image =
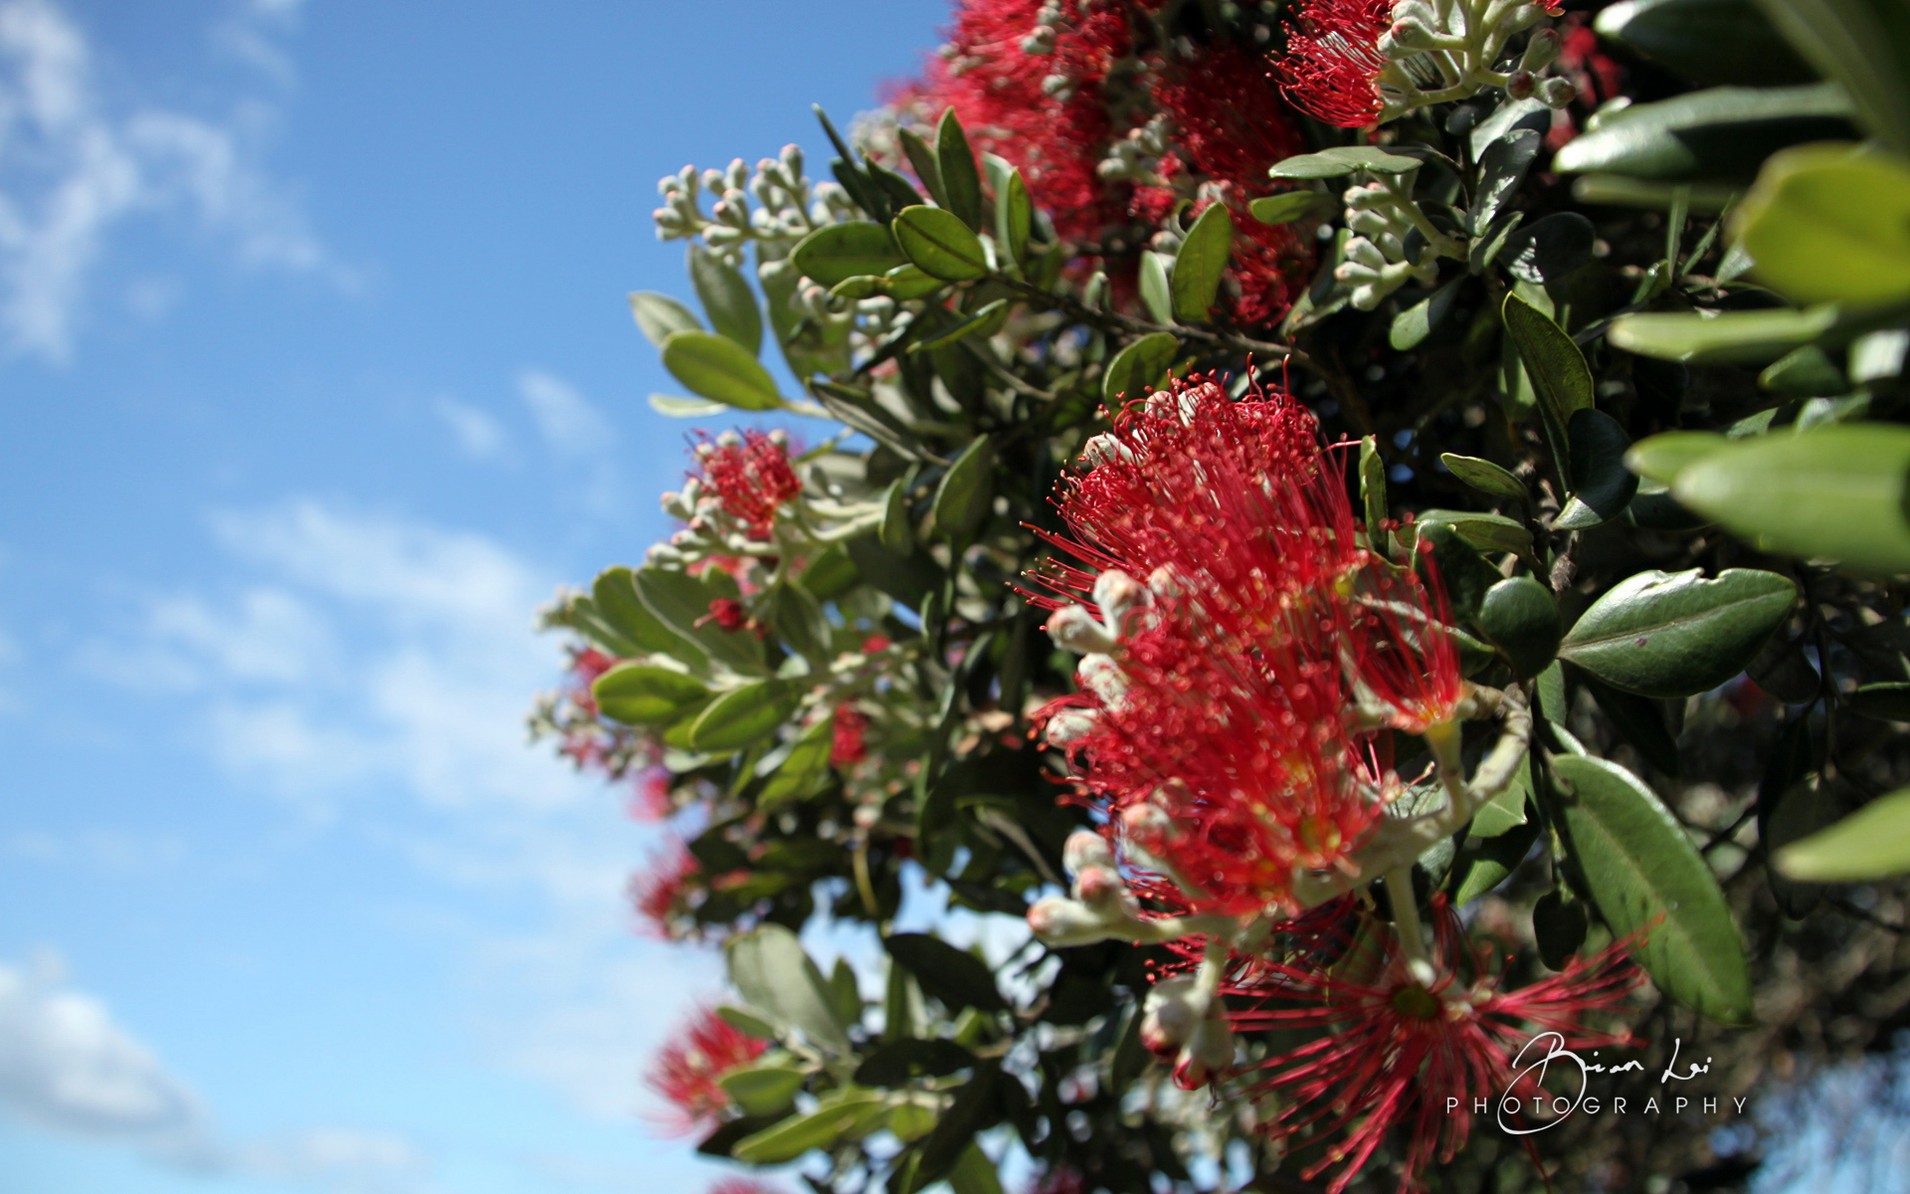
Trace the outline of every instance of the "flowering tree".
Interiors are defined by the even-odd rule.
[[[660,412],[709,422],[732,410],[790,417],[695,439],[688,479],[662,500],[679,531],[546,612],[571,639],[571,683],[532,718],[575,763],[634,786],[633,807],[676,835],[632,880],[633,904],[651,933],[725,948],[734,995],[681,1028],[650,1075],[676,1130],[746,1167],[796,1165],[815,1190],[1002,1190],[1006,1171],[1049,1191],[1629,1188],[1652,1176],[1727,1185],[1757,1164],[1755,1140],[1718,1155],[1711,1130],[1771,1072],[1883,1043],[1910,1010],[1901,889],[1869,885],[1910,869],[1909,753],[1894,726],[1910,717],[1910,648],[1900,578],[1910,571],[1910,432],[1900,424],[1910,315],[1910,11],[1898,0],[1634,0],[1561,9],[1523,0],[965,0],[932,67],[834,145],[829,181],[812,180],[799,153],[664,178],[658,232],[685,241],[699,311],[657,292],[632,295],[635,319],[689,395],[653,398]],[[798,934],[823,920],[872,932],[879,966],[818,968]],[[895,927],[909,885],[950,908],[934,934]],[[1025,926],[1006,960],[957,945],[1001,924]]]

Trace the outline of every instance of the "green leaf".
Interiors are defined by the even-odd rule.
[[[1541,960],[1546,967],[1555,971],[1562,970],[1583,946],[1589,925],[1589,919],[1583,904],[1566,901],[1555,888],[1541,896],[1534,906],[1532,914],[1533,929]]]
[[[1000,1063],[990,1063],[977,1068],[973,1077],[956,1092],[955,1100],[922,1147],[909,1189],[916,1190],[946,1175],[970,1146],[978,1134],[996,1120],[1000,1113],[996,1082]]]
[[[988,260],[981,242],[962,220],[948,210],[919,205],[903,209],[892,224],[895,239],[909,260],[931,276],[948,281],[967,281],[981,278],[988,273]]]
[[[1496,552],[1529,553],[1532,545],[1531,533],[1525,525],[1513,519],[1490,513],[1434,509],[1421,512],[1417,521],[1423,528],[1437,525],[1450,527],[1459,539],[1481,551]]]
[[[757,800],[759,809],[770,810],[786,803],[797,803],[819,794],[827,786],[830,775],[830,757],[832,750],[834,717],[830,716],[820,720],[803,732],[782,762],[769,776]]]
[[[1429,296],[1398,314],[1389,327],[1388,340],[1391,347],[1401,352],[1419,346],[1448,315],[1461,291],[1465,278],[1461,276],[1438,288]]]
[[[1170,304],[1176,320],[1186,323],[1204,322],[1218,295],[1218,291],[1231,251],[1233,233],[1231,216],[1223,203],[1214,202],[1198,217],[1179,248],[1169,282]]]
[[[662,667],[626,662],[607,670],[592,684],[592,694],[600,709],[606,716],[629,725],[662,725],[674,720],[684,709],[709,697],[708,687],[691,677]]]
[[[1777,433],[1724,445],[1678,470],[1670,488],[1677,501],[1770,552],[1835,561],[1850,572],[1890,576],[1910,571],[1910,427],[1875,424],[1839,424],[1796,434]]]
[[[1641,781],[1616,764],[1593,757],[1567,754],[1549,759],[1554,819],[1603,919],[1618,936],[1644,935],[1632,954],[1667,995],[1706,1015],[1728,1023],[1749,1023],[1752,1013],[1751,980],[1743,944],[1715,877],[1674,817]]]
[[[1801,840],[1782,847],[1773,856],[1779,872],[1794,880],[1825,883],[1867,882],[1910,873],[1910,789],[1902,789],[1875,800],[1849,816]]]
[[[692,245],[689,252],[689,270],[693,285],[715,332],[731,339],[754,355],[759,354],[763,329],[762,316],[751,287],[742,274],[719,255],[700,246]]]
[[[906,556],[914,548],[914,534],[908,497],[909,479],[905,477],[893,482],[886,495],[884,517],[878,532],[882,547],[898,555]]]
[[[997,244],[1016,264],[1027,260],[1027,248],[1033,227],[1033,204],[1020,170],[1008,166],[997,178],[995,200],[995,236]]]
[[[602,572],[593,583],[591,598],[596,613],[610,629],[630,644],[631,648],[617,653],[627,656],[644,652],[675,654],[676,638],[641,602],[634,586],[634,575],[628,567],[616,566]]]
[[[946,330],[910,345],[907,351],[911,353],[929,352],[947,347],[969,338],[979,338],[985,340],[999,332],[1005,324],[1010,311],[1010,299],[1003,298],[992,301]]]
[[[732,939],[726,949],[730,981],[750,1006],[803,1033],[815,1045],[840,1052],[848,1051],[847,1035],[831,1009],[827,985],[814,963],[808,958],[794,932],[778,924],[766,924]]]
[[[741,750],[773,735],[795,712],[801,703],[802,689],[788,681],[771,679],[756,682],[724,693],[711,702],[696,719],[690,730],[689,739],[693,750],[709,753],[725,753]]]
[[[981,526],[992,508],[995,452],[992,440],[981,435],[967,447],[945,473],[934,501],[933,514],[936,527],[941,534],[953,540],[966,540]]]
[[[1761,88],[1724,87],[1689,93],[1670,99],[1634,105],[1599,117],[1588,129],[1562,147],[1553,159],[1553,171],[1564,173],[1608,173],[1638,178],[1675,181],[1750,177],[1767,156],[1783,147],[1812,141],[1852,139],[1849,101],[1838,87],[1827,83],[1804,86]]]
[[[1873,136],[1900,152],[1910,152],[1910,12],[1897,0],[1758,0],[1765,14],[1797,51],[1825,77],[1836,81],[1850,97],[1861,120]]]
[[[886,1088],[899,1087],[922,1077],[945,1077],[976,1065],[978,1059],[969,1050],[950,1040],[905,1038],[891,1041],[880,1046],[864,1058],[854,1073],[854,1080],[861,1085]],[[902,973],[901,969],[891,969],[891,979]]]
[[[1595,526],[1622,514],[1637,490],[1638,477],[1626,467],[1625,458],[1631,442],[1618,422],[1599,410],[1587,408],[1573,413],[1568,426],[1572,478],[1576,487],[1554,524],[1555,529],[1580,530]]]
[[[1590,692],[1601,711],[1625,740],[1638,750],[1647,763],[1675,779],[1682,773],[1682,762],[1676,742],[1667,727],[1661,703],[1651,698],[1621,691],[1587,678],[1584,686]]]
[[[1626,466],[1643,479],[1659,485],[1669,486],[1682,470],[1727,445],[1729,441],[1723,435],[1707,432],[1673,431],[1658,434],[1639,442],[1626,454]]]
[[[700,398],[656,393],[652,393],[648,399],[649,406],[660,415],[673,418],[706,418],[730,408],[725,404]]]
[[[718,1084],[734,1103],[750,1115],[771,1115],[783,1112],[792,1104],[795,1096],[804,1086],[807,1076],[806,1071],[792,1065],[757,1065],[726,1071],[717,1078]]]
[[[774,587],[769,594],[767,619],[770,627],[781,641],[817,668],[825,668],[836,657],[831,645],[831,629],[820,601],[800,585],[785,584]]]
[[[1468,228],[1471,235],[1479,236],[1489,228],[1523,180],[1540,148],[1542,135],[1535,129],[1517,129],[1489,145],[1478,165],[1478,176],[1468,214]]]
[[[1835,824],[1841,814],[1840,785],[1825,782],[1821,774],[1814,772],[1802,775],[1786,785],[1781,778],[1792,770],[1785,763],[1813,766],[1808,756],[1808,742],[1804,742],[1805,756],[1802,760],[1775,758],[1767,765],[1765,778],[1760,784],[1758,841],[1773,864],[1767,875],[1772,896],[1787,916],[1800,919],[1818,906],[1823,894],[1816,884],[1790,877],[1774,864],[1790,846],[1810,838]],[[1766,814],[1766,791],[1774,787],[1779,789]]]
[[[710,602],[721,594],[696,577],[647,565],[633,573],[635,590],[644,608],[699,659],[706,656],[740,673],[759,675],[767,671],[760,642],[747,633],[727,633],[708,618]],[[682,658],[680,650],[671,652]]]
[[[981,232],[982,196],[981,183],[973,152],[952,106],[944,111],[937,128],[936,151],[938,169],[948,208],[972,230]]]
[[[825,226],[807,235],[791,252],[791,260],[800,272],[822,286],[832,287],[853,277],[878,276],[908,263],[890,230],[886,225],[860,221],[853,221]]]
[[[1475,490],[1490,496],[1525,501],[1528,497],[1525,487],[1513,474],[1493,462],[1479,458],[1443,452],[1440,459],[1452,475]]]
[[[1596,242],[1595,228],[1589,219],[1577,212],[1557,212],[1509,233],[1498,258],[1508,273],[1516,279],[1536,285],[1564,278],[1591,260]]]
[[[1272,179],[1329,179],[1342,177],[1359,170],[1380,174],[1401,174],[1418,168],[1422,164],[1419,159],[1367,146],[1337,147],[1285,159],[1271,168],[1269,174]]]
[[[1621,42],[1687,78],[1704,83],[1752,85],[1803,83],[1817,77],[1750,0],[1624,0],[1600,12],[1593,26],[1602,37]]]
[[[1543,584],[1528,576],[1518,576],[1499,581],[1487,591],[1477,618],[1478,627],[1502,653],[1520,677],[1536,676],[1551,662],[1559,646],[1562,626],[1556,602]]]
[[[1647,570],[1627,578],[1602,595],[1580,618],[1562,642],[1558,655],[1608,684],[1644,696],[1683,697],[1710,690],[1741,672],[1776,628],[1788,617],[1797,598],[1796,585],[1787,577],[1752,569],[1729,569],[1708,580],[1696,569],[1674,574]]]
[[[978,957],[929,934],[902,933],[892,935],[883,942],[891,957],[915,975],[925,993],[941,1000],[952,1012],[971,1007],[987,1012],[1007,1012],[1009,1005],[999,991],[990,967]]]
[[[947,1176],[953,1194],[1002,1194],[1003,1190],[997,1167],[977,1143],[972,1142],[961,1154]]]
[[[1762,370],[1758,378],[1759,388],[1787,397],[1837,396],[1850,388],[1850,382],[1821,347],[1812,344],[1792,351]]]
[[[1798,310],[1786,308],[1721,312],[1644,313],[1619,316],[1608,325],[1605,338],[1611,346],[1643,356],[1699,364],[1763,364],[1809,344],[1824,345],[1833,333],[1842,331],[1839,310],[1831,305]]]
[[[1388,555],[1388,533],[1385,527],[1388,510],[1385,464],[1378,451],[1376,436],[1368,435],[1361,440],[1358,469],[1362,507],[1366,533],[1371,550],[1382,558]]]
[[[1910,298],[1910,161],[1860,146],[1814,145],[1786,149],[1770,158],[1731,221],[1738,240],[1754,259],[1753,276],[1799,304],[1839,302],[1855,306],[1895,304]]]
[[[1151,319],[1158,323],[1167,324],[1174,322],[1170,272],[1172,259],[1164,254],[1150,250],[1142,254],[1139,276],[1139,289],[1143,304]]]
[[[1564,469],[1568,463],[1570,421],[1576,412],[1594,407],[1593,381],[1584,357],[1568,333],[1548,316],[1514,293],[1507,295],[1501,312],[1508,332],[1536,392],[1539,409],[1557,461]]]
[[[1160,383],[1168,372],[1179,352],[1179,342],[1172,333],[1156,332],[1141,337],[1125,345],[1108,363],[1102,385],[1103,401],[1113,410],[1125,400],[1138,399],[1144,390]]]
[[[1312,216],[1322,216],[1338,210],[1339,204],[1335,197],[1313,190],[1296,190],[1281,194],[1257,198],[1249,202],[1249,212],[1257,220],[1270,226],[1292,222]]]
[[[681,331],[701,331],[703,326],[692,311],[673,297],[661,293],[640,291],[629,294],[628,299],[634,319],[642,332],[653,344],[661,346],[671,334]]]
[[[883,1096],[871,1091],[837,1092],[838,1096],[811,1113],[792,1117],[743,1139],[732,1148],[731,1154],[735,1159],[753,1165],[773,1165],[795,1160],[811,1150],[829,1148],[841,1141],[855,1139],[867,1133],[887,1108]]]
[[[701,332],[679,331],[665,338],[662,349],[663,364],[674,377],[695,394],[739,409],[759,411],[777,409],[783,405],[775,381],[750,351],[727,337]]]

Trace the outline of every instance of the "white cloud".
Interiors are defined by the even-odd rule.
[[[173,871],[185,857],[185,842],[175,834],[136,832],[98,827],[60,832],[23,828],[0,835],[0,852],[19,861],[48,866],[71,866],[115,878],[148,878]]]
[[[601,455],[614,446],[615,434],[607,419],[570,384],[551,374],[534,369],[521,372],[518,378],[519,393],[546,442],[560,455],[587,457]]]
[[[65,987],[58,961],[44,960],[26,970],[0,963],[0,1106],[36,1126],[75,1135],[111,1138],[169,1148],[203,1139],[206,1125],[197,1097],[164,1067],[155,1055],[120,1026],[97,998]]]
[[[489,413],[446,396],[441,396],[433,401],[433,412],[449,429],[460,452],[470,459],[486,462],[504,459],[507,453],[507,437],[503,425]]]
[[[0,1111],[47,1132],[133,1147],[168,1166],[210,1174],[225,1173],[300,1183],[340,1194],[390,1194],[421,1189],[430,1163],[410,1142],[394,1134],[337,1127],[316,1128],[269,1140],[224,1142],[201,1098],[113,1016],[102,999],[70,986],[59,958],[44,954],[22,967],[0,961]]]
[[[0,329],[11,351],[59,361],[69,356],[91,279],[115,228],[138,213],[187,213],[234,247],[242,263],[321,275],[339,285],[351,285],[351,272],[334,261],[309,228],[294,198],[259,166],[260,140],[272,122],[269,106],[242,102],[231,116],[215,119],[110,96],[95,75],[93,51],[80,27],[49,0],[0,0]],[[258,42],[262,25],[255,19],[244,26]],[[260,40],[254,49],[282,54]]]

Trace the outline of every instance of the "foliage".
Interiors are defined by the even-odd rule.
[[[663,502],[680,531],[546,612],[572,638],[573,682],[533,716],[575,762],[635,783],[683,840],[632,882],[652,931],[724,944],[734,998],[697,1030],[727,1052],[675,1050],[658,1081],[713,1156],[800,1169],[815,1190],[995,1192],[1021,1152],[1044,1190],[1612,1188],[1749,1171],[1756,1155],[1712,1156],[1708,1119],[1536,1115],[1538,1168],[1473,1102],[1533,1091],[1512,1069],[1521,1043],[1544,1029],[1577,1048],[1700,1039],[1716,1099],[1749,1094],[1774,1058],[1878,1047],[1909,1004],[1888,889],[1839,890],[1910,870],[1909,754],[1893,726],[1910,718],[1910,498],[1903,377],[1910,313],[1910,22],[1897,0],[1632,0],[1560,11],[1517,0],[965,0],[938,65],[845,139],[826,119],[831,180],[811,180],[800,153],[665,178],[659,234],[686,240],[696,306],[642,291],[631,310],[686,395],[651,399],[664,415],[772,414],[775,424],[701,439],[692,478]],[[818,968],[798,934],[824,921],[873,933],[875,969]],[[898,928],[909,888],[950,909],[931,934]],[[967,944],[1025,923],[1005,957]],[[1654,1064],[1607,1087],[1643,1100]]]

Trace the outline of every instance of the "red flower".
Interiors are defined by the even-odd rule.
[[[1298,28],[1290,30],[1287,53],[1276,68],[1285,94],[1294,105],[1324,123],[1346,128],[1362,128],[1376,123],[1384,108],[1377,80],[1389,61],[1377,46],[1392,24],[1391,0],[1306,0],[1296,10]]]
[[[660,938],[669,939],[677,935],[673,930],[678,919],[687,913],[692,880],[699,874],[699,863],[680,840],[672,838],[664,848],[650,858],[644,869],[632,876],[628,886],[629,896],[647,931]]]
[[[750,619],[747,611],[740,601],[732,598],[714,598],[709,604],[707,617],[725,632],[733,633],[743,629],[749,625]]]
[[[864,734],[871,720],[849,703],[837,705],[834,712],[830,764],[839,769],[847,768],[863,761],[868,753]]]
[[[1279,1109],[1265,1128],[1297,1147],[1338,1136],[1340,1143],[1303,1174],[1310,1179],[1338,1165],[1328,1190],[1340,1194],[1395,1127],[1405,1128],[1401,1190],[1431,1161],[1448,1162],[1465,1143],[1476,1100],[1497,1108],[1508,1093],[1537,1094],[1523,1070],[1515,1075],[1511,1059],[1532,1040],[1531,1028],[1561,1034],[1565,1048],[1580,1050],[1626,1043],[1630,1038],[1588,1030],[1586,1016],[1617,1007],[1642,976],[1625,958],[1622,942],[1584,962],[1574,959],[1564,972],[1514,991],[1502,990],[1483,953],[1471,950],[1456,914],[1441,896],[1434,898],[1432,955],[1417,961],[1391,928],[1373,919],[1346,926],[1344,940],[1356,951],[1333,966],[1261,962],[1226,993],[1255,1003],[1229,1014],[1235,1029],[1316,1032],[1313,1039],[1261,1063],[1245,1076],[1252,1097]]]
[[[801,483],[789,460],[787,436],[782,433],[751,430],[740,433],[727,432],[713,440],[705,439],[697,444],[694,452],[703,470],[698,480],[714,495],[720,508],[753,538],[768,539],[778,508],[801,493]]]
[[[1451,620],[1451,611],[1438,573],[1429,568],[1427,581],[1408,571],[1395,572],[1381,565],[1361,579],[1365,600],[1347,607],[1346,639],[1355,647],[1358,676],[1368,696],[1393,710],[1392,726],[1419,735],[1449,720],[1466,690],[1456,645],[1444,628]]]
[[[718,1082],[725,1073],[754,1061],[766,1051],[768,1043],[745,1034],[720,1017],[713,1008],[697,1009],[680,1027],[678,1035],[659,1050],[646,1076],[646,1085],[669,1104],[668,1110],[655,1119],[662,1131],[672,1135],[688,1135],[716,1127],[730,1106],[730,1099]]]
[[[720,1179],[710,1187],[708,1194],[782,1194],[780,1188],[746,1178],[732,1176]]]
[[[1067,747],[1087,792],[1105,802],[1134,863],[1169,880],[1136,884],[1143,893],[1172,901],[1176,891],[1198,911],[1244,914],[1286,901],[1297,870],[1343,869],[1380,815],[1388,792],[1375,745],[1349,727],[1349,667],[1359,656],[1347,639],[1354,576],[1372,563],[1357,535],[1337,457],[1320,448],[1314,418],[1282,391],[1254,387],[1249,400],[1236,402],[1213,380],[1189,379],[1128,408],[1089,450],[1094,466],[1067,486],[1059,505],[1070,535],[1052,541],[1100,573],[1051,562],[1042,578],[1063,599],[1036,598],[1054,609],[1091,594],[1098,599],[1101,642],[1082,660],[1082,693],[1052,703],[1040,716],[1050,742]],[[1065,634],[1059,614],[1050,631]]]

